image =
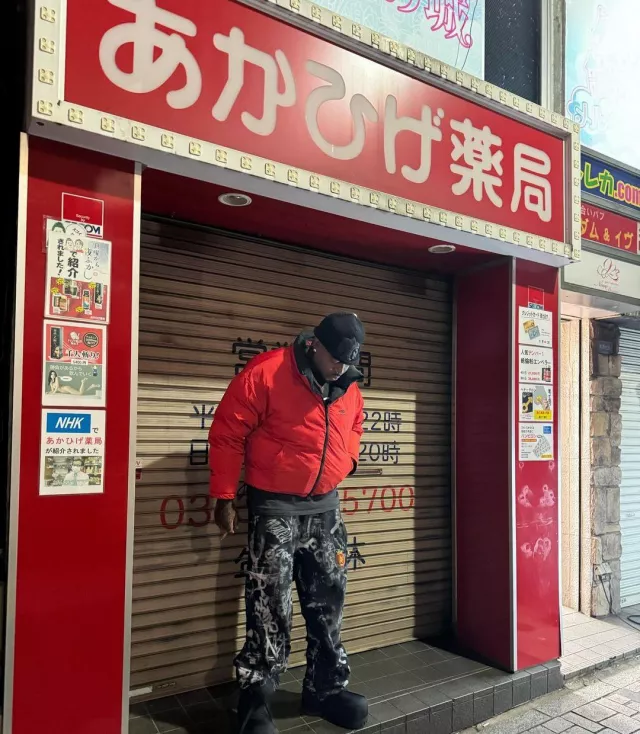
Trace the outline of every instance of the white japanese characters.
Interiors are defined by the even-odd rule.
[[[471,187],[475,201],[482,201],[485,193],[491,202],[497,207],[502,207],[502,200],[494,188],[502,186],[502,170],[503,151],[497,150],[492,152],[492,148],[501,146],[502,142],[501,138],[493,134],[488,126],[478,129],[474,127],[471,120],[467,118],[462,122],[451,120],[451,128],[456,132],[461,134],[462,139],[454,133],[450,136],[453,144],[451,171],[460,176],[460,180],[452,186],[453,193],[457,195],[464,195]]]
[[[182,89],[170,91],[166,96],[168,105],[175,109],[186,109],[196,103],[200,96],[202,88],[202,77],[198,63],[187,47],[185,39],[177,33],[167,34],[156,27],[156,23],[190,37],[195,37],[198,29],[192,21],[157,7],[155,0],[109,0],[110,4],[135,14],[135,21],[114,26],[105,33],[101,41],[99,52],[100,63],[107,78],[115,85],[128,92],[139,94],[154,91],[166,83],[181,65],[186,73],[186,83]],[[116,58],[117,53],[124,44],[133,44],[133,71],[125,72],[119,68]],[[155,48],[162,50],[160,56],[154,60]]]
[[[488,125],[476,126],[471,118],[448,119],[450,147],[443,149],[446,109],[422,105],[418,117],[401,115],[399,100],[393,93],[374,100],[350,88],[340,71],[325,63],[308,57],[303,70],[319,83],[299,101],[295,74],[285,52],[279,49],[272,54],[249,45],[241,28],[232,27],[227,34],[214,33],[211,44],[226,60],[226,81],[217,100],[212,100],[211,116],[218,123],[226,122],[234,109],[248,133],[264,137],[272,135],[278,128],[279,111],[304,104],[304,122],[310,140],[325,155],[338,161],[353,161],[364,152],[368,135],[381,136],[385,169],[391,176],[400,176],[410,183],[420,185],[429,181],[435,150],[440,161],[448,149],[450,171],[456,180],[448,185],[455,196],[472,196],[474,200],[502,208],[505,166],[513,167],[513,192],[509,191],[511,212],[517,213],[522,207],[546,223],[552,220],[551,159],[547,153],[525,143],[517,143],[512,151],[502,151],[503,140]],[[198,28],[191,20],[158,7],[159,0],[107,0],[110,4],[133,15],[134,19],[112,27],[102,37],[99,50],[100,63],[108,80],[127,93],[144,94],[160,89],[182,68],[183,87],[166,93],[167,104],[174,109],[187,109],[199,101],[203,86],[201,70],[185,39],[197,37]],[[350,136],[347,142],[335,143],[322,123],[340,102],[349,106]],[[446,9],[450,6],[435,1],[428,5],[427,17],[437,21],[449,32],[463,38],[465,3],[461,2],[462,14],[459,19]],[[243,95],[247,65],[262,70],[261,111],[243,109],[248,98],[255,105],[255,94]],[[419,145],[411,147],[412,161],[398,161],[398,140],[409,135],[419,138]],[[123,71],[118,62],[118,52],[125,44],[133,47],[132,71]]]
[[[310,73],[318,78],[328,82],[328,85],[317,87],[308,95],[305,110],[305,118],[310,137],[320,150],[330,157],[340,160],[351,160],[360,155],[364,147],[366,138],[365,118],[374,124],[378,119],[378,113],[371,103],[361,94],[352,95],[349,105],[354,129],[354,134],[351,142],[346,145],[340,146],[333,145],[325,139],[319,129],[318,116],[321,106],[327,102],[341,100],[346,97],[346,86],[342,75],[337,71],[323,64],[311,60],[306,62],[306,68]]]
[[[511,204],[511,210],[515,213],[518,209],[524,192],[525,208],[536,213],[543,222],[551,221],[552,211],[550,182],[544,177],[549,175],[551,171],[551,161],[549,156],[544,152],[523,143],[515,145],[514,156],[514,192]]]
[[[296,92],[295,83],[289,62],[281,50],[275,51],[275,60],[271,55],[246,45],[244,33],[239,28],[232,28],[229,35],[215,34],[213,40],[214,46],[228,56],[228,78],[222,93],[212,110],[213,117],[220,122],[226,121],[244,86],[244,78],[245,64],[252,64],[264,70],[263,116],[258,118],[246,111],[242,112],[241,119],[245,127],[254,134],[265,136],[272,134],[276,127],[278,106],[290,107],[296,104]],[[284,90],[281,94],[278,90],[280,73],[283,77]]]

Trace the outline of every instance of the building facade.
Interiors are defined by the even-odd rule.
[[[550,3],[531,16],[530,3],[478,3],[487,15],[468,18],[469,2],[447,16],[436,2],[422,13],[437,41],[455,39],[457,53],[443,61],[418,48],[395,3],[385,3],[379,16],[348,17],[341,4],[218,0],[214,9],[198,1],[37,0],[32,10],[33,60],[20,156],[11,434],[4,731],[25,734],[50,726],[50,708],[73,689],[76,702],[59,726],[67,734],[127,731],[129,702],[226,682],[243,632],[242,576],[245,553],[240,535],[222,542],[212,522],[206,432],[227,384],[254,355],[284,345],[330,310],[357,310],[369,334],[360,365],[364,375],[365,427],[359,471],[341,487],[343,513],[349,522],[351,578],[343,635],[351,652],[451,634],[466,653],[512,673],[548,663],[560,657],[561,465],[561,268],[582,266],[579,125],[548,107],[559,91],[533,50],[509,61],[491,53],[508,4],[555,55],[559,41]],[[292,664],[302,663],[304,630],[294,628]],[[32,705],[35,680],[39,681],[39,706]]]
[[[640,265],[638,242],[639,200],[638,147],[621,115],[630,115],[619,73],[624,64],[633,65],[638,50],[625,36],[625,28],[633,26],[635,9],[616,0],[567,5],[566,28],[566,114],[580,125],[583,148],[581,162],[583,259],[580,264],[564,271],[562,311],[567,340],[563,369],[567,389],[565,425],[576,429],[565,434],[563,551],[566,574],[563,581],[563,600],[566,606],[597,616],[604,616],[640,602],[640,565],[637,541],[639,534],[640,466],[637,461],[638,431],[638,316]]]

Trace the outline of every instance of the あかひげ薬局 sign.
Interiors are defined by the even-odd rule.
[[[563,242],[564,238],[564,140],[364,58],[229,0],[206,3],[195,0],[100,0],[94,3],[67,0],[65,95],[68,102],[167,130],[166,149],[171,153],[173,132],[356,185]],[[248,159],[245,170],[259,174]]]

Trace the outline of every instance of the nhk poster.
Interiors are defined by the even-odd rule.
[[[40,456],[40,495],[98,494],[104,492],[105,412],[98,410],[87,411],[77,410],[46,410],[42,410],[42,430]]]
[[[553,425],[531,422],[521,422],[519,425],[519,461],[523,462],[536,461],[548,461],[554,459],[553,434]]]
[[[53,317],[88,322],[108,323],[110,304],[111,253],[111,242],[87,237],[76,224],[52,220],[47,220],[47,272],[45,317]]]
[[[520,421],[553,422],[553,390],[551,386],[546,385],[520,384],[520,400],[521,408]]]
[[[43,406],[66,406],[105,407],[105,389],[106,385],[105,362],[105,327],[97,324],[88,326],[83,324],[59,321],[45,321],[44,334]]]
[[[552,337],[553,332],[552,323],[552,312],[533,308],[519,307],[519,343],[534,346],[545,347],[549,348],[553,346]]]

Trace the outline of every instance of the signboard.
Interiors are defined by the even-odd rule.
[[[577,177],[572,177],[573,197],[565,202],[566,165],[579,159],[578,135],[568,120],[454,70],[429,66],[424,56],[406,60],[408,71],[425,70],[420,79],[375,62],[231,0],[217,0],[215,6],[195,0],[98,0],[68,0],[65,5],[63,34],[48,54],[36,46],[33,113],[37,120],[61,124],[174,155],[246,173],[367,206],[563,256],[579,256]],[[459,96],[453,84],[448,92],[429,83],[429,71],[478,93],[473,101]],[[59,48],[66,55],[56,63],[64,79],[52,87],[41,80],[37,68],[55,66]],[[37,5],[36,37],[51,37],[55,29],[43,19],[48,7]],[[482,98],[505,104],[505,115],[490,109]],[[508,115],[509,107],[531,117],[531,125]],[[323,21],[325,11],[313,4],[316,19]],[[64,89],[64,100],[60,100],[56,90]]]
[[[42,410],[42,434],[40,452],[40,495],[98,494],[104,491],[105,411],[61,410]]]
[[[520,402],[521,408],[520,421],[553,422],[553,388],[549,385],[521,384],[520,385]]]
[[[111,243],[104,240],[90,238],[81,233],[85,225],[52,220],[47,220],[47,268],[45,306],[45,316],[62,318],[76,321],[108,323],[109,318],[111,269]]]
[[[640,3],[630,0],[568,0],[566,4],[566,42],[565,61],[566,115],[580,125],[582,144],[614,159],[622,161],[636,168],[640,168],[640,148],[635,135],[630,132],[630,122],[640,119],[640,98],[635,94],[630,94],[628,71],[640,67],[640,48],[636,33],[640,25]]]
[[[638,247],[640,222],[591,205],[583,203],[581,209],[582,238],[593,242],[636,254],[638,253]]]
[[[595,196],[607,201],[623,205],[636,215],[640,215],[640,177],[584,153],[581,158],[581,186],[582,192]]]
[[[531,308],[519,307],[519,336],[518,340],[520,344],[543,347],[552,347],[552,337],[553,325],[551,312],[536,308]]]
[[[484,78],[485,0],[320,0],[314,4],[346,17],[353,21],[387,37],[480,78]]]
[[[89,326],[67,322],[44,321],[44,347],[43,392],[42,401],[45,406],[82,406],[105,407],[105,327],[97,325]]]
[[[519,383],[540,383],[553,384],[553,351],[549,348],[519,345]]]
[[[540,461],[548,461],[554,459],[554,452],[553,425],[533,422],[523,422],[521,421],[519,425],[519,461],[523,462]]]
[[[616,259],[608,256],[585,251],[581,262],[572,264],[563,270],[563,284],[576,286],[635,301],[640,300],[640,265]]]

